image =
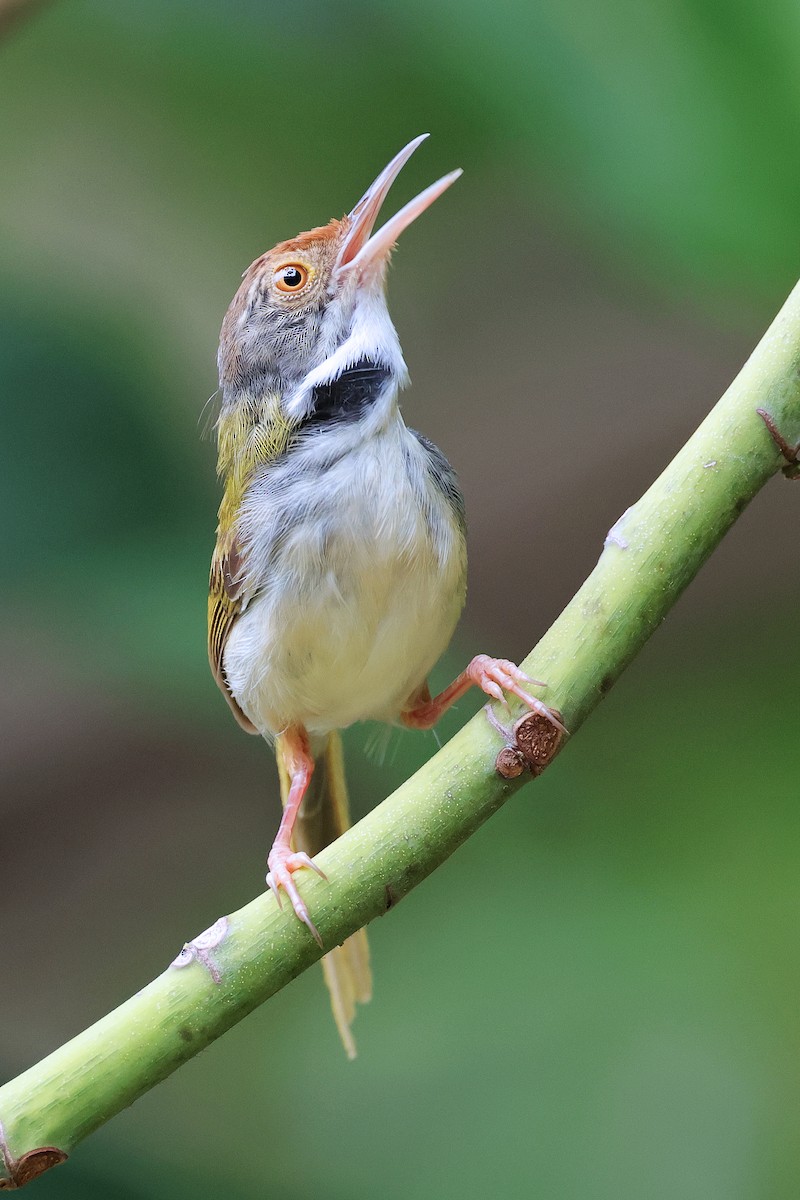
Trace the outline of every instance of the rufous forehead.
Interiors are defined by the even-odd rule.
[[[339,241],[349,224],[348,218],[333,219],[327,224],[299,234],[292,238],[277,244],[269,253],[269,257],[280,257],[288,253],[300,253],[315,249],[323,249],[326,243],[333,245]]]
[[[280,243],[254,261],[244,274],[243,279],[247,281],[260,274],[281,265],[293,255],[308,256],[317,263],[328,256],[332,257],[350,223],[348,217],[333,219],[327,224],[299,234],[292,238]]]

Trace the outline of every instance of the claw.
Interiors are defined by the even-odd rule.
[[[563,724],[547,706],[542,701],[528,695],[520,689],[513,688],[509,689],[522,700],[532,711],[537,713],[545,718],[556,728],[564,734],[569,733]]]
[[[490,724],[494,727],[509,744],[513,742],[513,735],[510,729],[503,725],[497,718],[491,704],[485,704],[484,711]]]
[[[568,736],[568,730],[551,709],[550,709],[541,701],[534,699],[531,709],[548,720],[553,726],[566,736]]]
[[[543,688],[547,686],[545,682],[536,679],[528,675],[519,668],[517,668],[518,676],[521,680],[531,685]]]
[[[319,946],[323,949],[323,943],[320,934],[311,920],[306,906],[292,878],[293,871],[310,868],[324,879],[328,878],[305,852],[294,853],[290,850],[281,846],[273,847],[268,859],[269,871],[266,877],[266,884],[275,895],[279,908],[283,909],[280,894],[281,888],[286,892],[297,918],[306,925]]]
[[[521,683],[535,683],[539,686],[547,686],[531,679],[515,664],[508,660],[491,658],[485,655],[478,655],[472,662],[467,670],[468,675],[486,694],[495,699],[501,699],[507,705],[507,700],[502,691],[511,693],[521,700],[528,708],[544,717],[556,728],[566,735],[567,730],[556,716],[543,702],[532,696],[522,687]]]
[[[300,916],[301,921],[306,925],[320,949],[324,948],[322,939],[318,931],[306,912],[305,916]]]
[[[316,872],[321,878],[327,881],[328,877],[324,872],[311,858],[306,852],[298,852],[292,857],[299,862],[299,866],[304,866],[309,868]]]
[[[268,887],[272,892],[275,897],[277,903],[280,910],[282,910],[282,901],[279,888],[271,871],[266,875],[266,882]]]
[[[404,724],[414,728],[431,729],[441,715],[473,685],[477,685],[492,700],[509,708],[506,692],[516,695],[530,709],[542,715],[559,730],[566,733],[564,727],[547,706],[524,690],[522,684],[543,687],[548,685],[530,677],[510,660],[494,659],[487,655],[478,655],[448,688],[431,700],[426,686],[421,699],[419,690],[415,695],[409,707],[400,712],[400,718]]]

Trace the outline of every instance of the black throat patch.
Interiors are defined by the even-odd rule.
[[[312,406],[303,428],[318,425],[323,425],[333,421],[342,422],[357,420],[378,398],[391,373],[388,367],[365,357],[346,370],[333,381],[314,388],[312,394]]]

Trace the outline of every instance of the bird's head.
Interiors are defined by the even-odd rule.
[[[343,373],[365,362],[376,364],[402,384],[406,371],[398,339],[386,307],[385,276],[390,254],[401,233],[462,173],[458,169],[431,185],[373,233],[381,205],[400,170],[427,135],[415,138],[389,162],[348,216],[278,244],[249,267],[223,322],[219,355],[220,381],[228,404],[244,394],[252,396],[267,390],[278,394],[288,417],[302,420],[313,408],[315,389],[336,381]]]

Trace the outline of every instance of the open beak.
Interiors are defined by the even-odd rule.
[[[407,161],[428,135],[424,134],[414,139],[396,155],[378,176],[349,215],[351,225],[339,254],[337,268],[338,272],[357,270],[362,277],[379,271],[385,263],[390,252],[402,232],[444,192],[462,173],[460,169],[453,171],[430,186],[408,203],[376,232],[372,233],[377,217],[392,184]]]

